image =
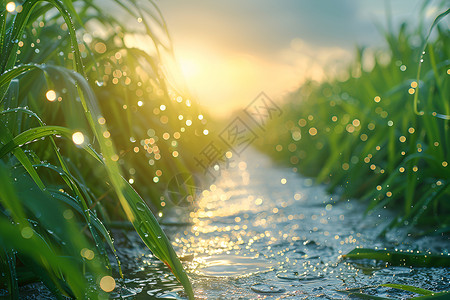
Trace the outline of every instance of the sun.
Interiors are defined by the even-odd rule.
[[[182,72],[184,76],[187,80],[196,78],[199,75],[200,71],[199,63],[194,61],[193,59],[180,58],[179,60],[179,64]]]

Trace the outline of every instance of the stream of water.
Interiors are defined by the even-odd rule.
[[[399,231],[390,233],[387,238],[376,237],[393,216],[392,212],[383,210],[364,217],[365,206],[355,200],[336,202],[338,198],[325,192],[325,187],[314,185],[311,179],[302,177],[289,168],[277,166],[267,157],[249,148],[241,157],[236,158],[227,169],[222,170],[220,178],[201,194],[194,210],[180,209],[180,215],[164,218],[165,229],[176,250],[181,256],[188,270],[198,299],[258,299],[265,298],[288,299],[346,299],[346,295],[337,291],[347,288],[374,286],[363,292],[373,295],[398,299],[405,299],[417,295],[397,290],[375,286],[382,283],[393,283],[408,284],[437,291],[450,290],[450,268],[424,268],[392,267],[375,261],[349,262],[341,259],[341,255],[357,247],[419,250],[440,253],[448,251],[449,240],[447,236],[418,236],[413,232]],[[126,238],[116,238],[125,276],[125,287],[122,291],[122,296],[128,295],[134,299],[184,299],[182,288],[164,266],[152,257],[135,233],[127,233]],[[183,215],[189,219],[190,224],[179,223]]]

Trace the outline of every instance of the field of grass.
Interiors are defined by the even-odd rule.
[[[20,286],[33,282],[42,282],[57,298],[108,299],[121,283],[123,276],[109,227],[131,224],[152,253],[167,265],[183,286],[188,299],[194,299],[191,284],[173,248],[154,215],[162,216],[176,205],[167,195],[168,182],[176,175],[186,176],[203,171],[194,158],[211,140],[206,116],[190,98],[184,87],[171,78],[168,66],[174,63],[172,44],[164,19],[154,1],[116,0],[0,0],[0,288],[10,299],[20,299]],[[390,29],[384,34],[390,48],[375,55],[374,67],[366,67],[365,51],[359,48],[357,58],[349,68],[345,79],[332,79],[320,84],[311,81],[291,95],[284,105],[284,115],[268,125],[266,138],[258,145],[275,158],[322,182],[329,184],[330,190],[340,190],[342,199],[357,198],[369,201],[368,209],[387,206],[397,209],[400,215],[388,228],[403,225],[430,225],[439,233],[450,231],[450,154],[450,60],[450,32],[443,26],[435,25],[430,40],[421,28],[414,32],[404,24],[397,33]]]
[[[163,61],[172,58],[172,47],[164,20],[153,1],[144,1],[138,5],[134,0],[91,1],[53,0],[28,0],[12,2],[2,0],[0,8],[0,248],[1,288],[8,289],[11,299],[19,299],[19,285],[41,280],[57,298],[62,299],[63,295],[78,298],[107,298],[122,275],[120,264],[111,262],[116,250],[107,225],[115,221],[128,220],[154,255],[164,262],[183,285],[189,299],[193,297],[191,284],[175,252],[150,209],[159,214],[172,205],[163,193],[170,178],[179,173],[189,174],[196,168],[191,159],[208,137],[204,134],[206,121],[196,105],[189,100],[189,96],[169,80]],[[145,49],[136,47],[136,40],[147,41]]]
[[[368,212],[375,208],[392,208],[398,212],[398,216],[385,230],[398,226],[429,225],[435,233],[450,232],[450,99],[450,34],[444,21],[441,27],[438,23],[448,14],[448,10],[437,17],[432,27],[424,29],[422,24],[416,29],[411,28],[405,23],[397,30],[385,30],[384,35],[389,49],[377,51],[372,67],[364,48],[359,48],[355,59],[342,78],[327,80],[323,83],[309,82],[290,95],[282,108],[284,112],[283,117],[275,120],[268,126],[265,141],[258,146],[276,159],[297,169],[308,176],[315,177],[317,183],[327,183],[330,191],[339,191],[343,201],[354,197],[368,202]],[[432,32],[428,39],[428,29]]]

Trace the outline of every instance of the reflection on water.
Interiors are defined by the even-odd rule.
[[[202,275],[219,277],[234,276],[249,275],[260,272],[270,270],[270,265],[263,260],[254,257],[250,257],[240,256],[229,254],[223,255],[216,255],[207,257],[202,260],[202,266],[200,272]]]
[[[300,177],[290,169],[275,167],[268,158],[249,149],[244,157],[237,158],[222,174],[220,179],[201,193],[197,208],[190,212],[186,210],[192,225],[180,226],[167,226],[165,229],[189,271],[197,298],[202,299],[255,299],[259,297],[266,297],[300,299],[312,297],[331,299],[342,299],[346,296],[335,292],[339,289],[386,283],[410,284],[435,290],[450,289],[450,270],[443,268],[412,268],[390,267],[370,261],[354,264],[341,261],[339,256],[358,246],[424,250],[440,253],[447,250],[448,240],[440,237],[409,238],[403,241],[395,239],[396,234],[384,240],[375,238],[392,216],[387,212],[379,212],[363,218],[364,207],[355,201],[336,203],[333,197],[326,194],[323,186],[313,186],[311,179]],[[127,279],[125,283],[127,290],[139,299],[151,296],[168,299],[183,298],[180,286],[161,264],[152,258],[150,253],[138,243],[138,236],[128,234],[127,239],[135,247],[128,250],[120,250]],[[407,293],[385,288],[375,288],[365,291],[374,295],[396,298],[408,297]],[[179,217],[181,223],[186,221]]]

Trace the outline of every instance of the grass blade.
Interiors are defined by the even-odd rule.
[[[443,255],[415,253],[383,250],[376,250],[364,248],[356,248],[347,254],[343,255],[344,259],[356,260],[361,259],[372,259],[384,261],[390,263],[391,265],[406,266],[429,267],[450,267],[450,255]]]
[[[424,289],[415,287],[413,286],[401,284],[393,284],[389,283],[391,284],[381,284],[380,286],[393,288],[407,291],[418,294],[423,295],[431,295],[435,292],[428,290]]]

